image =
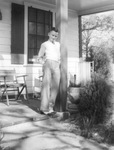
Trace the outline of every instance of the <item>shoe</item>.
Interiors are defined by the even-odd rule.
[[[47,114],[47,115],[52,118],[55,118],[56,117],[56,113],[58,113],[54,111]]]
[[[37,112],[41,114],[44,114],[45,115],[43,111],[41,110],[39,109],[41,108],[37,108]]]
[[[45,115],[48,115],[49,113],[50,112],[45,112],[41,110],[39,109],[41,108],[37,108],[38,113]]]
[[[54,113],[55,112],[52,108],[51,110],[50,108],[49,113]]]

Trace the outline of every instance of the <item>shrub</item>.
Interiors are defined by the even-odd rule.
[[[94,64],[94,68],[95,72],[99,74],[101,76],[106,79],[109,78],[110,74],[110,59],[111,61],[110,56],[108,53],[105,49],[106,48],[100,48],[96,51],[94,50],[93,58]]]
[[[95,75],[93,78],[94,79],[90,82],[88,82],[83,90],[81,90],[80,97],[78,107],[79,112],[80,116],[80,124],[81,130],[85,132],[81,134],[88,134],[85,136],[88,136],[89,131],[94,125],[102,123],[106,120],[108,114],[108,118],[109,116],[108,109],[110,105],[110,103],[111,87],[108,83],[107,85],[107,81],[100,77]]]

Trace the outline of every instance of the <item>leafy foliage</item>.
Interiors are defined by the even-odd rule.
[[[109,50],[111,49],[109,48],[113,49],[113,44],[110,43],[113,43],[114,35],[114,12],[108,11],[110,12],[105,12],[101,13],[93,14],[85,16],[82,16],[82,55],[85,59],[87,61],[91,61],[92,58],[91,57],[92,50],[91,47],[99,47],[103,46],[100,44],[104,43],[106,48]],[[99,48],[98,49],[99,51]]]
[[[114,24],[113,26],[114,22],[114,19],[113,14],[109,15],[107,15],[104,13],[98,13],[96,14],[88,15],[83,17],[82,24],[82,31],[93,30],[97,30],[101,31],[106,30],[110,31],[108,30],[113,30],[114,28]]]
[[[110,104],[111,86],[107,84],[107,82],[102,78],[96,75],[93,78],[92,82],[88,82],[83,90],[81,91],[80,96],[80,100],[78,106],[78,108],[80,116],[80,127],[82,131],[82,135],[83,134],[88,137],[89,131],[94,125],[102,123],[105,121],[106,121],[107,115],[109,115],[108,112],[108,108],[110,105]]]
[[[104,49],[106,48],[102,49],[104,48],[99,48],[99,50],[94,49],[93,54],[94,52],[93,56],[94,66],[94,71],[98,74],[100,75],[98,76],[101,76],[106,79],[107,78],[110,76],[110,56],[109,56],[107,51]]]

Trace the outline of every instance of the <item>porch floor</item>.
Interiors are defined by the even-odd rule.
[[[42,115],[37,112],[37,107],[41,106],[40,105],[40,101],[38,100],[31,99],[29,100],[23,100],[13,101],[15,100],[10,101],[10,105],[8,107],[5,102],[0,102],[0,128],[5,127],[21,123],[29,121],[40,120],[44,119],[47,117]]]
[[[87,140],[82,137],[77,135],[73,133],[71,133],[65,130],[65,125],[54,119],[37,113],[37,109],[36,108],[40,105],[40,101],[38,100],[31,99],[28,101],[22,100],[14,101],[10,101],[10,106],[8,106],[4,103],[0,101],[0,123],[1,131],[4,133],[1,141],[0,142],[1,146],[9,150],[9,149],[14,150],[29,150],[27,149],[36,150],[55,150],[53,149],[60,150],[79,150],[83,149],[98,150],[102,150],[103,148],[107,148],[107,150],[111,150],[114,148],[113,146],[108,149],[107,147],[98,144],[98,143]]]

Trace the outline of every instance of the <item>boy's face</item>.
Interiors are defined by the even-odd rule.
[[[48,35],[49,36],[49,40],[52,42],[56,41],[58,37],[58,32],[52,31],[50,31]]]

